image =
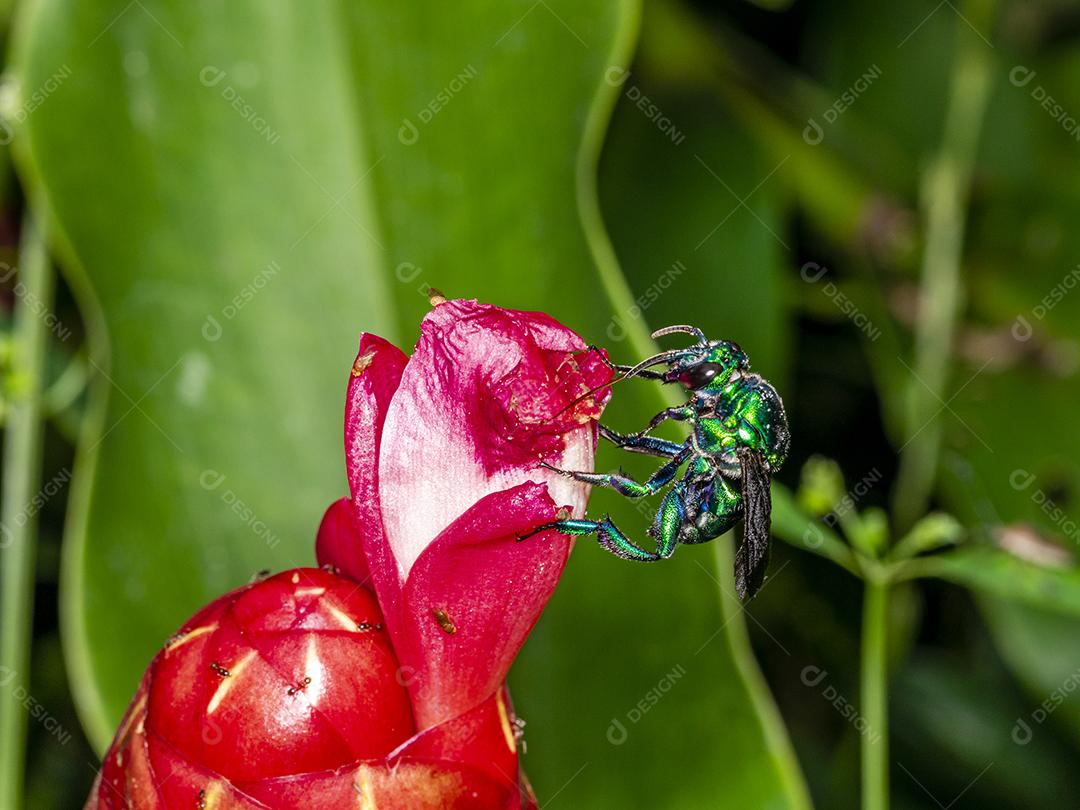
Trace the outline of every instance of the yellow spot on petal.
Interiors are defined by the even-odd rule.
[[[438,306],[447,302],[448,299],[444,296],[442,292],[434,288],[429,288],[429,303],[433,308]]]
[[[317,706],[322,698],[325,684],[325,666],[320,657],[318,641],[315,636],[309,637],[305,655],[303,675],[297,683],[289,689],[289,696],[295,696],[302,693],[304,697],[311,706]]]
[[[222,680],[207,706],[207,714],[213,714],[236,682],[243,671],[255,656],[256,652],[251,650],[233,666],[229,668],[230,675]]]
[[[198,627],[182,635],[175,638],[166,644],[165,652],[168,654],[198,637],[205,634],[213,632],[218,628],[218,624],[211,624]]]
[[[125,723],[119,730],[117,734],[117,740],[125,740],[131,732],[133,725],[137,720],[141,722],[145,714],[147,699],[146,695],[144,694],[130,712]]]
[[[339,623],[343,629],[352,632],[358,632],[359,630],[357,623],[340,609],[324,600],[322,604],[323,609]]]
[[[357,807],[361,810],[377,810],[373,789],[368,774],[362,769],[357,772],[357,778],[354,784],[354,790],[357,795]]]
[[[377,353],[374,348],[366,353],[357,357],[352,368],[351,373],[353,377],[360,377],[366,369],[371,365]]]
[[[292,574],[291,580],[292,584],[298,584],[299,582],[299,574],[294,572],[293,576]]]
[[[219,804],[223,796],[224,790],[224,786],[222,782],[216,780],[209,783],[205,789],[200,794],[200,810],[214,810]]]
[[[312,587],[299,588],[295,590],[296,596],[320,596],[324,594],[326,590],[326,587],[316,586],[310,586]]]
[[[502,690],[497,695],[497,707],[505,740],[511,753],[516,750],[516,741],[513,727],[510,721]]]

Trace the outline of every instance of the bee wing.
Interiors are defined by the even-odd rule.
[[[771,478],[761,454],[747,448],[743,448],[738,451],[742,480],[741,493],[743,505],[743,537],[735,555],[734,568],[736,590],[740,599],[746,601],[753,597],[763,583],[768,563],[771,519]]]

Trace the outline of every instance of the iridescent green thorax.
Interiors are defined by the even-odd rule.
[[[778,470],[785,460],[789,448],[790,438],[786,416],[781,399],[773,387],[759,375],[749,374],[730,381],[715,393],[704,389],[695,393],[693,404],[697,416],[693,438],[699,450],[704,454],[721,457],[727,469],[737,468],[736,452],[740,446],[759,452],[772,472]]]

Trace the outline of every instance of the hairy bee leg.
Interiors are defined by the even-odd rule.
[[[685,421],[693,419],[695,415],[693,408],[686,406],[680,406],[665,409],[654,416],[645,429],[628,435],[635,438],[643,438],[654,429],[667,420],[680,421]]]
[[[518,538],[519,542],[546,530],[555,530],[570,536],[585,536],[596,534],[599,545],[611,553],[623,559],[644,562],[651,562],[660,560],[670,556],[674,549],[674,543],[668,548],[661,549],[658,545],[658,552],[650,552],[634,544],[606,515],[602,521],[578,520],[558,521],[543,525]]]
[[[620,434],[601,424],[599,428],[600,435],[613,444],[630,452],[634,452],[662,457],[675,457],[684,449],[684,445],[654,437],[626,435]]]
[[[547,468],[578,481],[596,486],[606,486],[627,497],[643,497],[657,493],[674,479],[680,467],[686,460],[688,452],[680,448],[680,454],[661,467],[646,482],[639,482],[628,476],[621,474],[562,470],[546,464],[542,464]]]
[[[665,559],[672,555],[676,546],[682,539],[683,532],[686,525],[687,507],[683,488],[681,484],[671,490],[664,499],[649,530],[649,534],[656,540],[658,558]]]

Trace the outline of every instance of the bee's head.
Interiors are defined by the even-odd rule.
[[[750,369],[748,356],[737,343],[721,340],[711,341],[696,327],[680,325],[663,328],[653,333],[654,338],[676,333],[688,333],[698,338],[697,343],[687,348],[665,351],[638,364],[625,375],[629,377],[648,367],[663,364],[669,369],[663,373],[664,381],[670,383],[678,382],[691,391],[718,390]]]

